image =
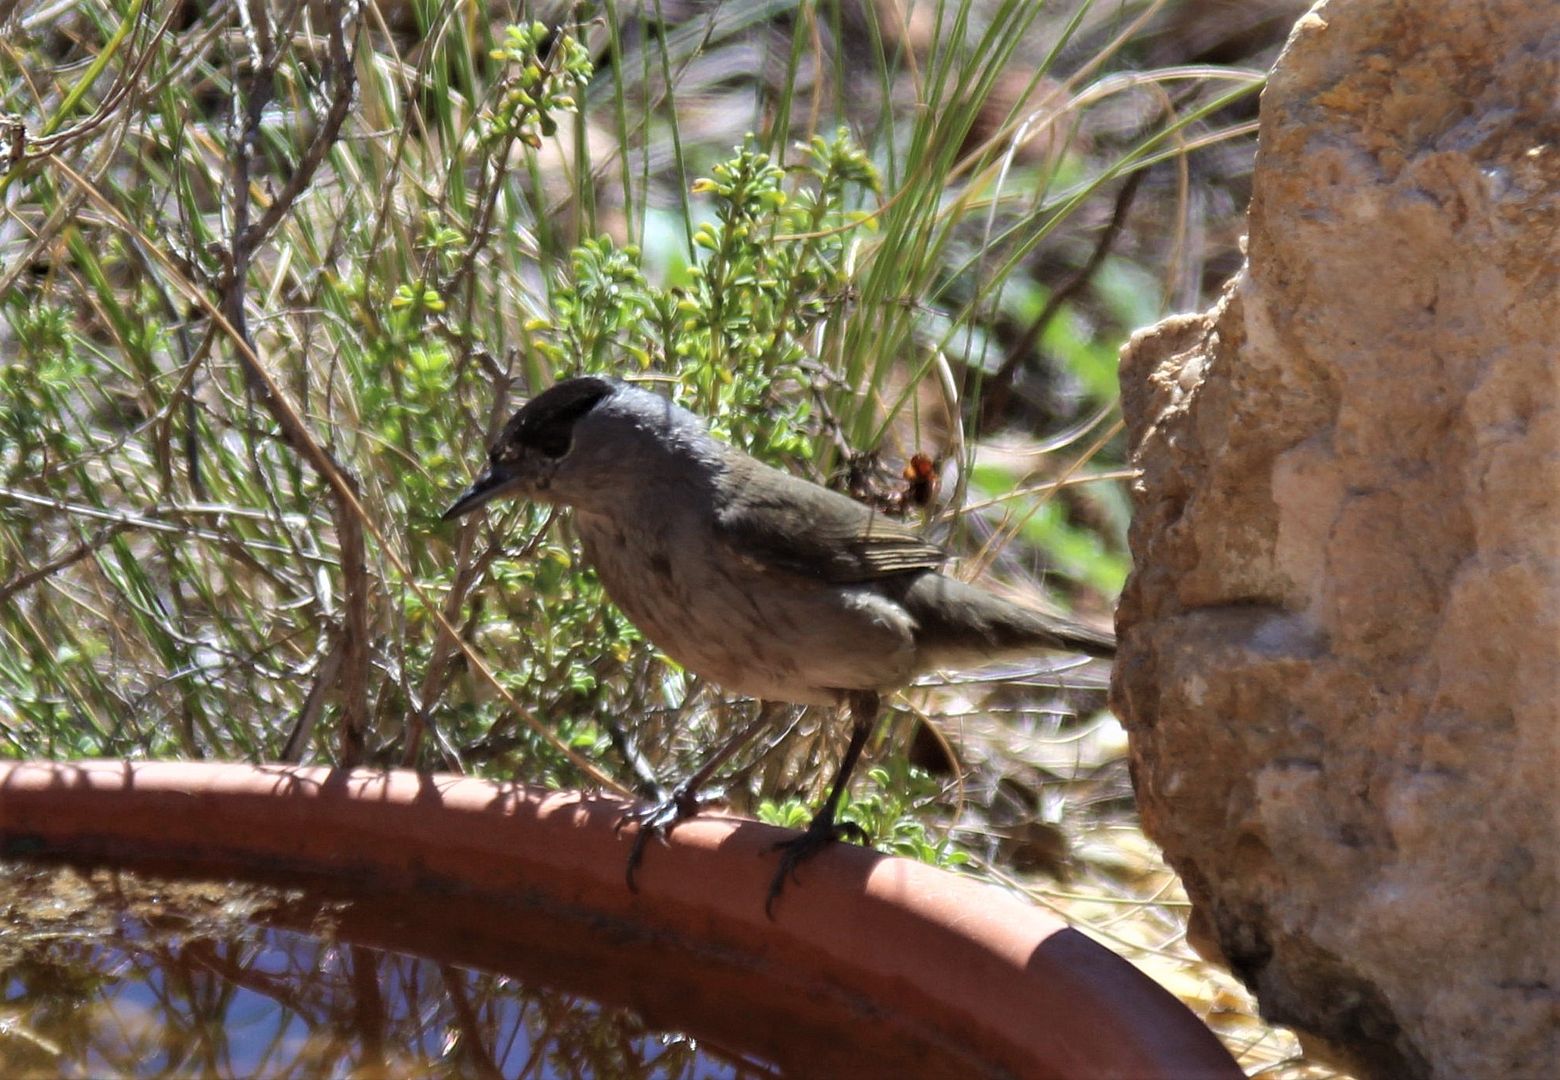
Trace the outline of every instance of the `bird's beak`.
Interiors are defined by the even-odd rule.
[[[498,467],[489,467],[473,482],[441,516],[441,521],[448,521],[465,515],[495,500],[517,492],[520,486],[520,478],[506,470]]]

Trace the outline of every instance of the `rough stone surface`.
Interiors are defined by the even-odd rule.
[[[1194,902],[1194,941],[1225,959],[1258,993],[1265,1012],[1364,1076],[1560,1077],[1560,448],[1560,22],[1554,5],[1517,0],[1337,0],[1320,4],[1297,25],[1264,95],[1247,264],[1210,313],[1170,320],[1136,338],[1122,353],[1123,400],[1137,467],[1132,573],[1117,620],[1124,639],[1112,696],[1132,736],[1134,776],[1146,826],[1183,876]]]

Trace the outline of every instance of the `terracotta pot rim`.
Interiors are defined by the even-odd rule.
[[[398,906],[462,924],[461,941],[483,940],[481,958],[501,959],[511,949],[557,944],[577,931],[589,961],[564,961],[560,971],[587,975],[598,968],[657,974],[669,968],[681,1000],[710,1011],[714,1029],[738,1010],[763,1018],[775,1000],[776,1031],[758,1034],[762,1049],[786,1057],[789,1033],[813,1023],[839,1025],[840,1009],[858,1007],[882,1027],[871,1036],[890,1049],[900,1029],[940,1040],[994,1074],[1041,1076],[1238,1077],[1243,1074],[1207,1028],[1172,996],[1115,954],[1001,889],[915,862],[841,844],[806,864],[767,918],[763,907],[776,841],[795,834],[740,818],[700,817],[679,825],[666,844],[650,844],[633,894],[623,878],[634,827],[621,828],[622,800],[441,775],[288,766],[168,762],[0,763],[0,852],[258,880],[285,878],[403,897]]]

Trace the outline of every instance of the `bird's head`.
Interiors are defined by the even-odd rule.
[[[497,499],[517,497],[539,502],[586,508],[619,503],[627,492],[645,492],[663,482],[680,480],[719,451],[697,418],[661,396],[620,381],[593,376],[564,379],[528,402],[512,417],[489,450],[487,467],[443,514],[443,521],[461,517]]]
[[[489,450],[487,467],[442,515],[442,521],[461,517],[497,499],[521,497],[535,501],[552,502],[551,491],[556,474],[575,448],[577,427],[583,418],[618,390],[619,384],[596,376],[565,379],[531,400],[515,413]]]

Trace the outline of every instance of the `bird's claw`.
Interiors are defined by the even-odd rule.
[[[617,823],[618,831],[630,824],[639,825],[627,863],[626,879],[629,890],[637,892],[635,873],[642,862],[647,843],[652,836],[665,844],[670,833],[677,824],[695,815],[704,807],[720,800],[718,795],[702,796],[680,786],[656,802],[632,808],[626,811]]]
[[[830,811],[826,810],[815,816],[801,835],[772,845],[768,850],[781,852],[779,864],[771,881],[765,905],[766,916],[774,920],[773,905],[781,894],[788,879],[801,884],[796,871],[802,863],[810,859],[836,841],[849,840],[862,844],[869,843],[869,837],[861,826],[853,822],[837,822]]]

